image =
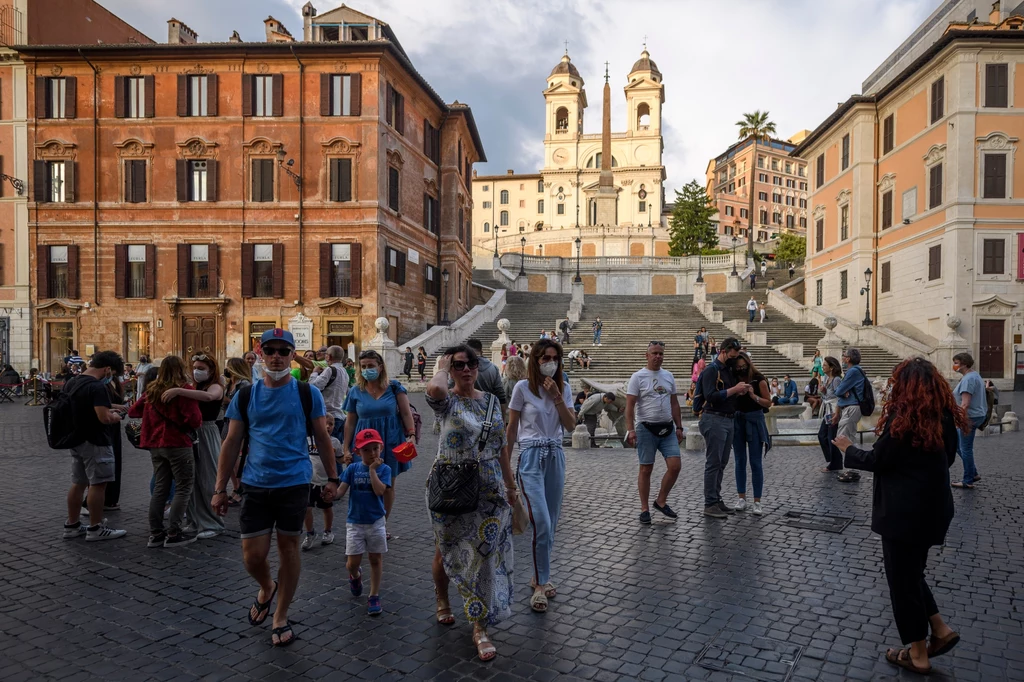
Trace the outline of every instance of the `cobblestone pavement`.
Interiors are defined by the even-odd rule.
[[[869,531],[870,475],[850,486],[820,474],[821,454],[812,448],[778,448],[766,458],[765,517],[744,514],[722,521],[700,516],[703,456],[685,453],[681,478],[670,500],[681,518],[643,528],[636,523],[635,455],[627,449],[569,452],[563,517],[558,531],[553,575],[560,592],[545,616],[528,610],[529,546],[521,536],[516,541],[517,608],[513,617],[492,632],[500,656],[488,665],[478,661],[459,604],[455,628],[435,625],[430,565],[433,547],[422,493],[430,457],[423,457],[400,481],[392,530],[398,535],[385,559],[382,618],[365,616],[365,598],[352,598],[347,590],[343,540],[303,555],[303,574],[292,615],[299,641],[288,649],[271,649],[269,626],[249,628],[244,615],[256,591],[242,568],[235,509],[229,514],[227,535],[174,550],[146,550],[149,459],[126,444],[122,509],[109,514],[111,525],[128,529],[127,539],[94,544],[60,539],[70,457],[45,448],[40,408],[0,405],[0,511],[6,525],[0,559],[0,678],[7,680],[348,680],[602,680],[902,680],[882,658],[885,647],[899,643],[889,606],[878,538]],[[933,549],[928,575],[941,610],[964,639],[951,655],[933,661],[940,680],[1024,680],[1023,434],[979,438],[976,457],[984,479],[973,493],[956,491],[957,513],[945,547]],[[853,517],[842,533],[796,528],[782,522],[791,509]],[[421,451],[431,452],[434,440],[428,429]],[[422,396],[413,397],[425,416]],[[734,481],[731,464],[725,486]]]

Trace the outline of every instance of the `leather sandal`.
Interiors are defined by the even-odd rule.
[[[550,581],[543,586],[545,596],[549,599],[556,597],[557,593],[555,586]],[[532,578],[530,584],[531,589],[537,590],[537,584]]]
[[[891,649],[886,650],[885,658],[889,663],[921,675],[930,675],[932,672],[932,667],[922,668],[915,665],[911,657],[909,648],[899,649]]]
[[[944,638],[935,638],[933,635],[930,639],[928,647],[928,657],[932,658],[946,654],[956,646],[960,640],[960,635],[956,632],[952,632]]]
[[[455,618],[447,597],[443,598],[438,594],[435,587],[436,607],[436,620],[438,624],[447,625],[453,625],[455,622]]]
[[[479,660],[486,662],[495,658],[497,653],[496,649],[484,629],[474,629],[473,637],[473,641],[477,648]]]
[[[538,613],[546,613],[548,605],[548,600],[546,595],[542,588],[536,587],[530,601],[530,605],[532,610]]]

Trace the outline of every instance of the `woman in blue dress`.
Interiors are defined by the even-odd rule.
[[[381,457],[391,469],[393,476],[391,485],[384,495],[386,518],[390,517],[395,496],[395,491],[398,475],[410,468],[411,463],[399,463],[395,456],[394,449],[406,441],[414,441],[415,427],[406,390],[397,380],[389,381],[383,358],[376,351],[368,350],[360,354],[355,386],[350,387],[343,409],[347,414],[342,451],[344,464],[351,463],[353,435],[365,429],[375,429],[385,441]]]

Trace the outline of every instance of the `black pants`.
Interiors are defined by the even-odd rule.
[[[890,597],[895,621],[903,644],[925,640],[929,630],[929,618],[939,612],[924,575],[930,546],[908,542],[904,539],[898,540],[891,540],[883,538],[882,542],[885,571],[890,591]]]
[[[824,456],[830,470],[839,470],[843,469],[843,458],[842,454],[831,442],[837,435],[838,429],[838,425],[832,425],[831,420],[825,420],[823,419],[819,427],[817,437]]]
[[[590,443],[591,447],[596,447],[597,445],[595,438],[595,434],[599,419],[598,415],[587,414],[589,415],[584,415],[584,423],[586,426],[590,436]]]

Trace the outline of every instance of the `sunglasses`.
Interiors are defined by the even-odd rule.
[[[359,357],[360,360],[365,359],[373,358],[377,359],[381,359],[381,356],[375,351],[369,350],[361,353]]]
[[[662,347],[665,347],[665,343],[661,341],[655,340],[651,340],[648,345],[654,345]]]
[[[267,356],[272,356],[277,355],[282,357],[286,357],[292,353],[292,349],[288,347],[268,347],[264,346],[262,349],[263,354]]]
[[[191,361],[193,362],[198,361],[206,361],[209,359],[207,355],[203,354],[196,354],[191,357]]]
[[[459,371],[463,371],[468,368],[469,369],[477,369],[480,363],[476,360],[464,361],[454,360],[451,364],[452,369]]]

